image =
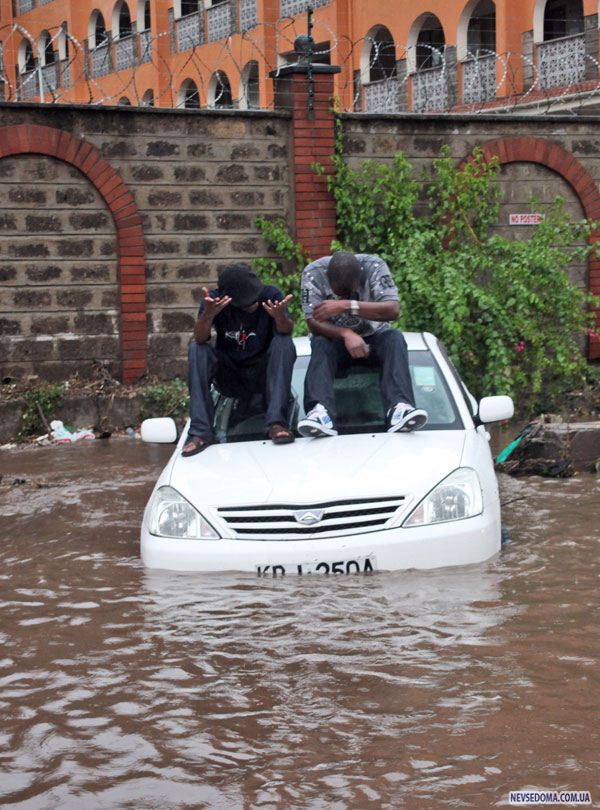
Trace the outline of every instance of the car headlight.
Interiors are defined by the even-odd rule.
[[[428,525],[459,520],[472,517],[481,514],[483,510],[483,502],[480,482],[475,470],[466,467],[457,469],[435,487],[415,508],[404,522],[403,527],[411,527]]]
[[[221,539],[214,529],[190,503],[174,489],[168,486],[162,486],[155,492],[151,507],[149,521],[149,530],[151,534],[161,537],[184,539]]]

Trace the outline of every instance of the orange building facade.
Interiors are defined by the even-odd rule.
[[[273,89],[268,73],[294,60],[293,43],[297,35],[307,32],[306,0],[108,0],[0,0],[0,42],[2,46],[2,88],[5,100],[161,106],[267,108],[273,106]],[[341,66],[334,88],[343,109],[370,112],[430,112],[504,106],[512,103],[533,104],[541,97],[581,95],[598,85],[598,0],[417,0],[411,3],[382,0],[376,4],[355,0],[313,0],[314,60]]]

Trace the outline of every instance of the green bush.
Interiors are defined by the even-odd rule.
[[[148,385],[143,389],[140,410],[141,419],[170,416],[177,420],[184,419],[187,415],[189,407],[189,397],[187,383],[179,377],[175,379],[154,385]]]
[[[569,279],[568,266],[574,261],[583,261],[593,248],[586,241],[595,224],[587,221],[571,222],[564,209],[564,201],[558,197],[528,241],[511,240],[490,231],[499,218],[498,160],[487,161],[478,149],[463,170],[457,167],[446,148],[419,179],[402,152],[387,164],[366,160],[357,171],[344,163],[339,136],[332,175],[327,178],[328,189],[334,194],[338,223],[338,239],[331,248],[378,254],[388,263],[400,293],[401,313],[396,325],[406,331],[432,331],[444,344],[471,391],[478,396],[501,392],[515,397],[522,411],[552,407],[564,392],[583,382],[587,365],[579,346],[594,322],[588,306],[599,303],[580,291]],[[284,241],[288,258],[292,258],[291,239],[282,221],[262,229],[267,242],[277,250]],[[298,254],[294,284],[283,282],[287,289],[297,290],[301,268]],[[317,173],[324,174],[323,166],[315,165]]]
[[[46,423],[50,423],[54,419],[56,411],[63,401],[66,387],[62,384],[55,385],[43,385],[26,391],[23,395],[26,404],[22,417],[21,428],[17,438],[21,440],[47,433]]]
[[[302,245],[296,243],[288,231],[284,221],[279,219],[274,221],[263,218],[259,218],[256,223],[266,241],[275,251],[284,260],[292,267],[292,272],[286,272],[281,262],[274,259],[264,258],[258,258],[254,260],[253,267],[264,283],[275,285],[286,295],[291,293],[293,298],[288,307],[289,312],[294,321],[294,335],[302,335],[306,333],[306,327],[300,299],[300,281],[303,268],[311,260]]]

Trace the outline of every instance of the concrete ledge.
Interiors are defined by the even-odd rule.
[[[543,475],[553,477],[568,477],[578,472],[594,472],[600,459],[600,421],[592,422],[575,422],[533,423],[524,430],[529,430],[506,461],[498,465],[498,470],[514,475]]]
[[[564,423],[549,424],[544,431],[544,438],[549,444],[554,444],[564,448],[576,468],[582,470],[591,468],[600,458],[600,422]]]
[[[14,439],[20,430],[23,412],[25,408],[25,402],[22,400],[11,400],[13,401],[0,402],[0,444],[8,442]]]
[[[96,395],[85,395],[66,397],[60,407],[51,415],[47,416],[48,420],[57,419],[76,428],[95,428],[102,431],[115,431],[140,424],[140,412],[142,401],[142,393],[136,392],[132,394]],[[23,400],[10,400],[0,404],[0,445],[15,440],[21,428],[22,417],[27,403]]]

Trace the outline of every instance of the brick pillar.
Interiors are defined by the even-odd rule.
[[[309,66],[304,61],[278,69],[270,74],[275,83],[275,106],[279,109],[289,109],[292,113],[292,167],[294,194],[295,226],[295,238],[304,246],[312,260],[331,253],[331,241],[336,238],[336,216],[333,196],[326,189],[325,177],[318,177],[311,165],[315,162],[321,163],[329,175],[332,171],[331,157],[335,147],[335,118],[331,108],[334,89],[334,75],[341,70],[336,66],[312,64],[313,96],[313,114],[309,114]]]
[[[171,50],[173,29],[173,21],[171,10],[172,3],[152,2],[151,9],[152,62],[159,67],[154,72],[153,86],[154,94],[154,106],[159,107],[175,107],[177,103],[177,95],[179,86],[174,87],[175,78],[167,67],[171,61],[172,54]],[[178,86],[183,80],[184,76],[178,76]]]

